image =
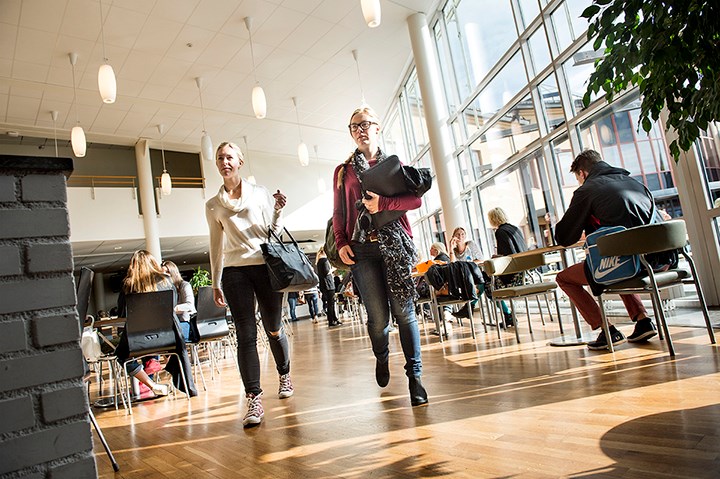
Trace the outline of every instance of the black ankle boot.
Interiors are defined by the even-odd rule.
[[[379,386],[383,388],[387,386],[389,382],[390,377],[389,366],[389,361],[381,362],[378,360],[376,360],[376,367],[375,371],[376,377],[376,381]]]
[[[409,387],[411,402],[412,407],[423,405],[428,403],[427,393],[422,384],[420,376],[409,377]]]

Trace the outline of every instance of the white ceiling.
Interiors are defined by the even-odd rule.
[[[406,18],[417,11],[431,12],[439,0],[382,0],[382,24],[373,30],[366,26],[357,0],[0,0],[0,140],[14,141],[5,132],[17,132],[19,140],[30,137],[52,138],[55,131],[50,111],[58,110],[57,137],[66,141],[77,117],[90,142],[133,146],[139,138],[159,139],[157,124],[164,124],[164,148],[198,153],[204,123],[195,77],[201,77],[206,130],[216,143],[228,140],[240,143],[245,135],[253,156],[295,157],[299,138],[292,96],[297,98],[302,137],[314,158],[335,163],[353,147],[346,129],[349,113],[360,104],[361,93],[353,50],[358,52],[361,82],[367,102],[382,114],[388,109],[412,56]],[[93,265],[96,270],[114,270],[126,264],[131,252],[144,246],[144,239],[133,242],[101,242],[73,243],[77,265]],[[163,257],[178,260],[203,258],[207,238],[161,238]],[[115,104],[103,104],[97,89],[97,71],[103,60],[103,35],[105,55],[117,75],[118,93]],[[265,91],[268,103],[267,119],[257,120],[252,112],[251,95],[256,76]],[[244,19],[251,16],[256,69],[253,74],[249,38]],[[76,99],[73,104],[73,75],[68,53],[79,54],[75,69]]]
[[[429,8],[433,0],[383,0],[382,24],[372,30],[365,25],[358,0],[0,0],[0,133],[11,130],[27,136],[53,137],[53,122],[49,111],[58,110],[58,138],[67,139],[76,121],[69,52],[76,52],[77,116],[90,142],[132,145],[141,137],[159,139],[157,124],[165,124],[164,148],[198,153],[203,126],[199,92],[194,79],[202,77],[206,129],[215,142],[231,140],[241,143],[246,135],[251,150],[276,155],[296,156],[299,132],[291,98],[296,96],[303,139],[311,151],[317,145],[319,158],[335,162],[352,147],[346,128],[348,114],[359,105],[361,94],[352,50],[357,50],[366,100],[381,113],[388,108],[412,53],[405,19],[413,12]],[[106,56],[116,72],[119,96],[114,104],[102,104],[97,87],[97,71],[103,60],[101,7]],[[267,119],[257,120],[252,113],[251,92],[256,76],[266,93],[268,104]],[[253,75],[249,36],[243,18],[251,17],[257,71]]]

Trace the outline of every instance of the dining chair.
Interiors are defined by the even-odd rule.
[[[564,334],[560,313],[557,291],[557,284],[553,281],[529,283],[498,288],[494,288],[495,281],[491,281],[490,296],[496,307],[492,309],[496,311],[500,301],[505,299],[509,302],[517,341],[520,342],[519,325],[516,315],[514,301],[520,299],[525,300],[530,297],[545,296],[546,304],[551,321],[552,315],[547,298],[547,294],[552,293],[554,297],[560,332]],[[545,253],[539,252],[535,254],[526,254],[517,257],[511,256],[503,256],[490,259],[484,262],[484,270],[486,274],[494,279],[494,277],[530,271],[547,264]],[[525,307],[530,335],[533,334],[529,308]],[[542,307],[539,312],[542,316]]]
[[[694,262],[687,250],[687,231],[685,222],[680,219],[665,222],[635,227],[619,232],[610,234],[598,239],[597,245],[599,253],[604,256],[638,255],[644,268],[644,275],[607,286],[598,297],[602,319],[602,326],[607,338],[609,336],[609,325],[604,306],[604,296],[610,294],[647,294],[651,296],[654,312],[661,339],[665,339],[670,356],[676,356],[666,319],[659,291],[678,285],[683,285],[687,282],[694,285],[699,300],[710,342],[716,344],[715,338],[706,303],[698,278]],[[675,250],[684,257],[690,269],[690,273],[683,268],[673,267],[665,271],[655,272],[650,262],[652,253]],[[613,351],[612,342],[608,342],[608,350]]]
[[[127,294],[126,299],[127,311],[125,329],[128,345],[129,355],[120,369],[124,379],[124,385],[122,394],[128,394],[127,403],[128,413],[132,415],[132,402],[129,397],[130,381],[126,368],[128,362],[148,356],[161,355],[173,356],[177,358],[186,396],[190,399],[182,358],[177,351],[178,344],[177,339],[182,336],[174,310],[176,299],[176,294],[174,290]]]
[[[214,379],[214,372],[219,370],[213,346],[225,342],[230,333],[230,329],[227,319],[227,311],[225,307],[220,307],[215,304],[212,287],[200,287],[198,291],[197,304],[197,314],[191,318],[192,341],[188,343],[191,349],[191,355],[193,370],[199,372],[204,390],[207,390],[206,384],[199,357],[199,346],[205,346],[210,360],[211,379]],[[235,361],[237,366],[237,355],[233,354]]]

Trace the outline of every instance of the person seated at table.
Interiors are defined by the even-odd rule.
[[[513,225],[508,223],[507,215],[502,208],[497,207],[488,211],[487,215],[490,226],[495,230],[496,250],[496,256],[505,256],[525,251],[528,249],[523,235],[519,228]],[[518,273],[495,277],[498,283],[496,287],[501,288],[510,286],[523,284],[524,278],[524,273]],[[505,321],[505,325],[509,327],[513,325],[513,317],[505,301],[500,301],[500,305],[502,310]]]
[[[195,305],[195,299],[192,287],[189,282],[184,280],[181,275],[177,266],[173,261],[162,261],[162,267],[164,272],[169,275],[177,291],[178,295],[177,303],[175,307],[175,312],[178,318],[185,341],[190,341],[190,317],[197,312]]]
[[[593,150],[584,150],[572,162],[570,172],[574,174],[580,186],[575,191],[565,214],[555,227],[555,239],[560,245],[569,246],[580,240],[583,234],[588,235],[602,226],[623,226],[627,228],[649,224],[654,210],[654,199],[646,187],[631,177],[629,171],[614,167],[603,161],[599,153]],[[556,282],[567,295],[593,330],[601,329],[602,321],[600,307],[593,297],[582,287],[590,284],[584,262],[569,267],[557,274]],[[609,326],[612,344],[647,341],[658,333],[638,295],[620,295],[629,316],[635,324],[633,333],[626,338],[614,325]],[[601,331],[596,340],[588,343],[588,349],[599,350],[607,348],[608,342],[605,332]]]
[[[483,255],[479,246],[473,240],[466,240],[466,232],[464,228],[460,227],[456,227],[453,232],[450,242],[450,249],[449,256],[451,261],[479,261],[483,259]]]
[[[466,232],[464,228],[460,227],[456,227],[453,232],[450,242],[450,247],[449,256],[451,261],[481,261],[483,258],[483,253],[479,246],[472,240],[466,240]],[[470,314],[467,305],[465,305],[457,311],[451,314],[456,318],[469,318]],[[482,286],[478,290],[481,295],[484,289]],[[471,306],[475,307],[477,301],[473,301]]]
[[[146,250],[138,250],[132,256],[118,299],[118,312],[123,317],[127,317],[126,298],[127,294],[171,290],[175,291],[175,287],[169,275],[165,274],[160,265],[154,257]],[[158,384],[150,378],[139,361],[134,360],[127,363],[126,368],[128,373],[150,389],[157,396],[166,396],[168,392],[168,386],[164,384]],[[174,330],[177,344],[176,350],[183,361],[186,383],[191,397],[197,395],[191,372],[191,367],[180,328],[176,321]],[[115,353],[120,363],[124,363],[129,357],[129,347],[127,337],[123,329]],[[180,387],[183,381],[177,376],[180,368],[171,367],[169,363],[165,369],[173,374],[175,383]]]
[[[440,242],[436,242],[431,245],[429,250],[430,254],[434,261],[442,261],[447,263],[451,262],[451,261],[444,243]]]

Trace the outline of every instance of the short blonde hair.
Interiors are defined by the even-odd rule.
[[[504,210],[500,207],[496,207],[488,211],[487,215],[490,223],[492,227],[497,227],[503,224],[508,223],[508,219],[506,214]]]

